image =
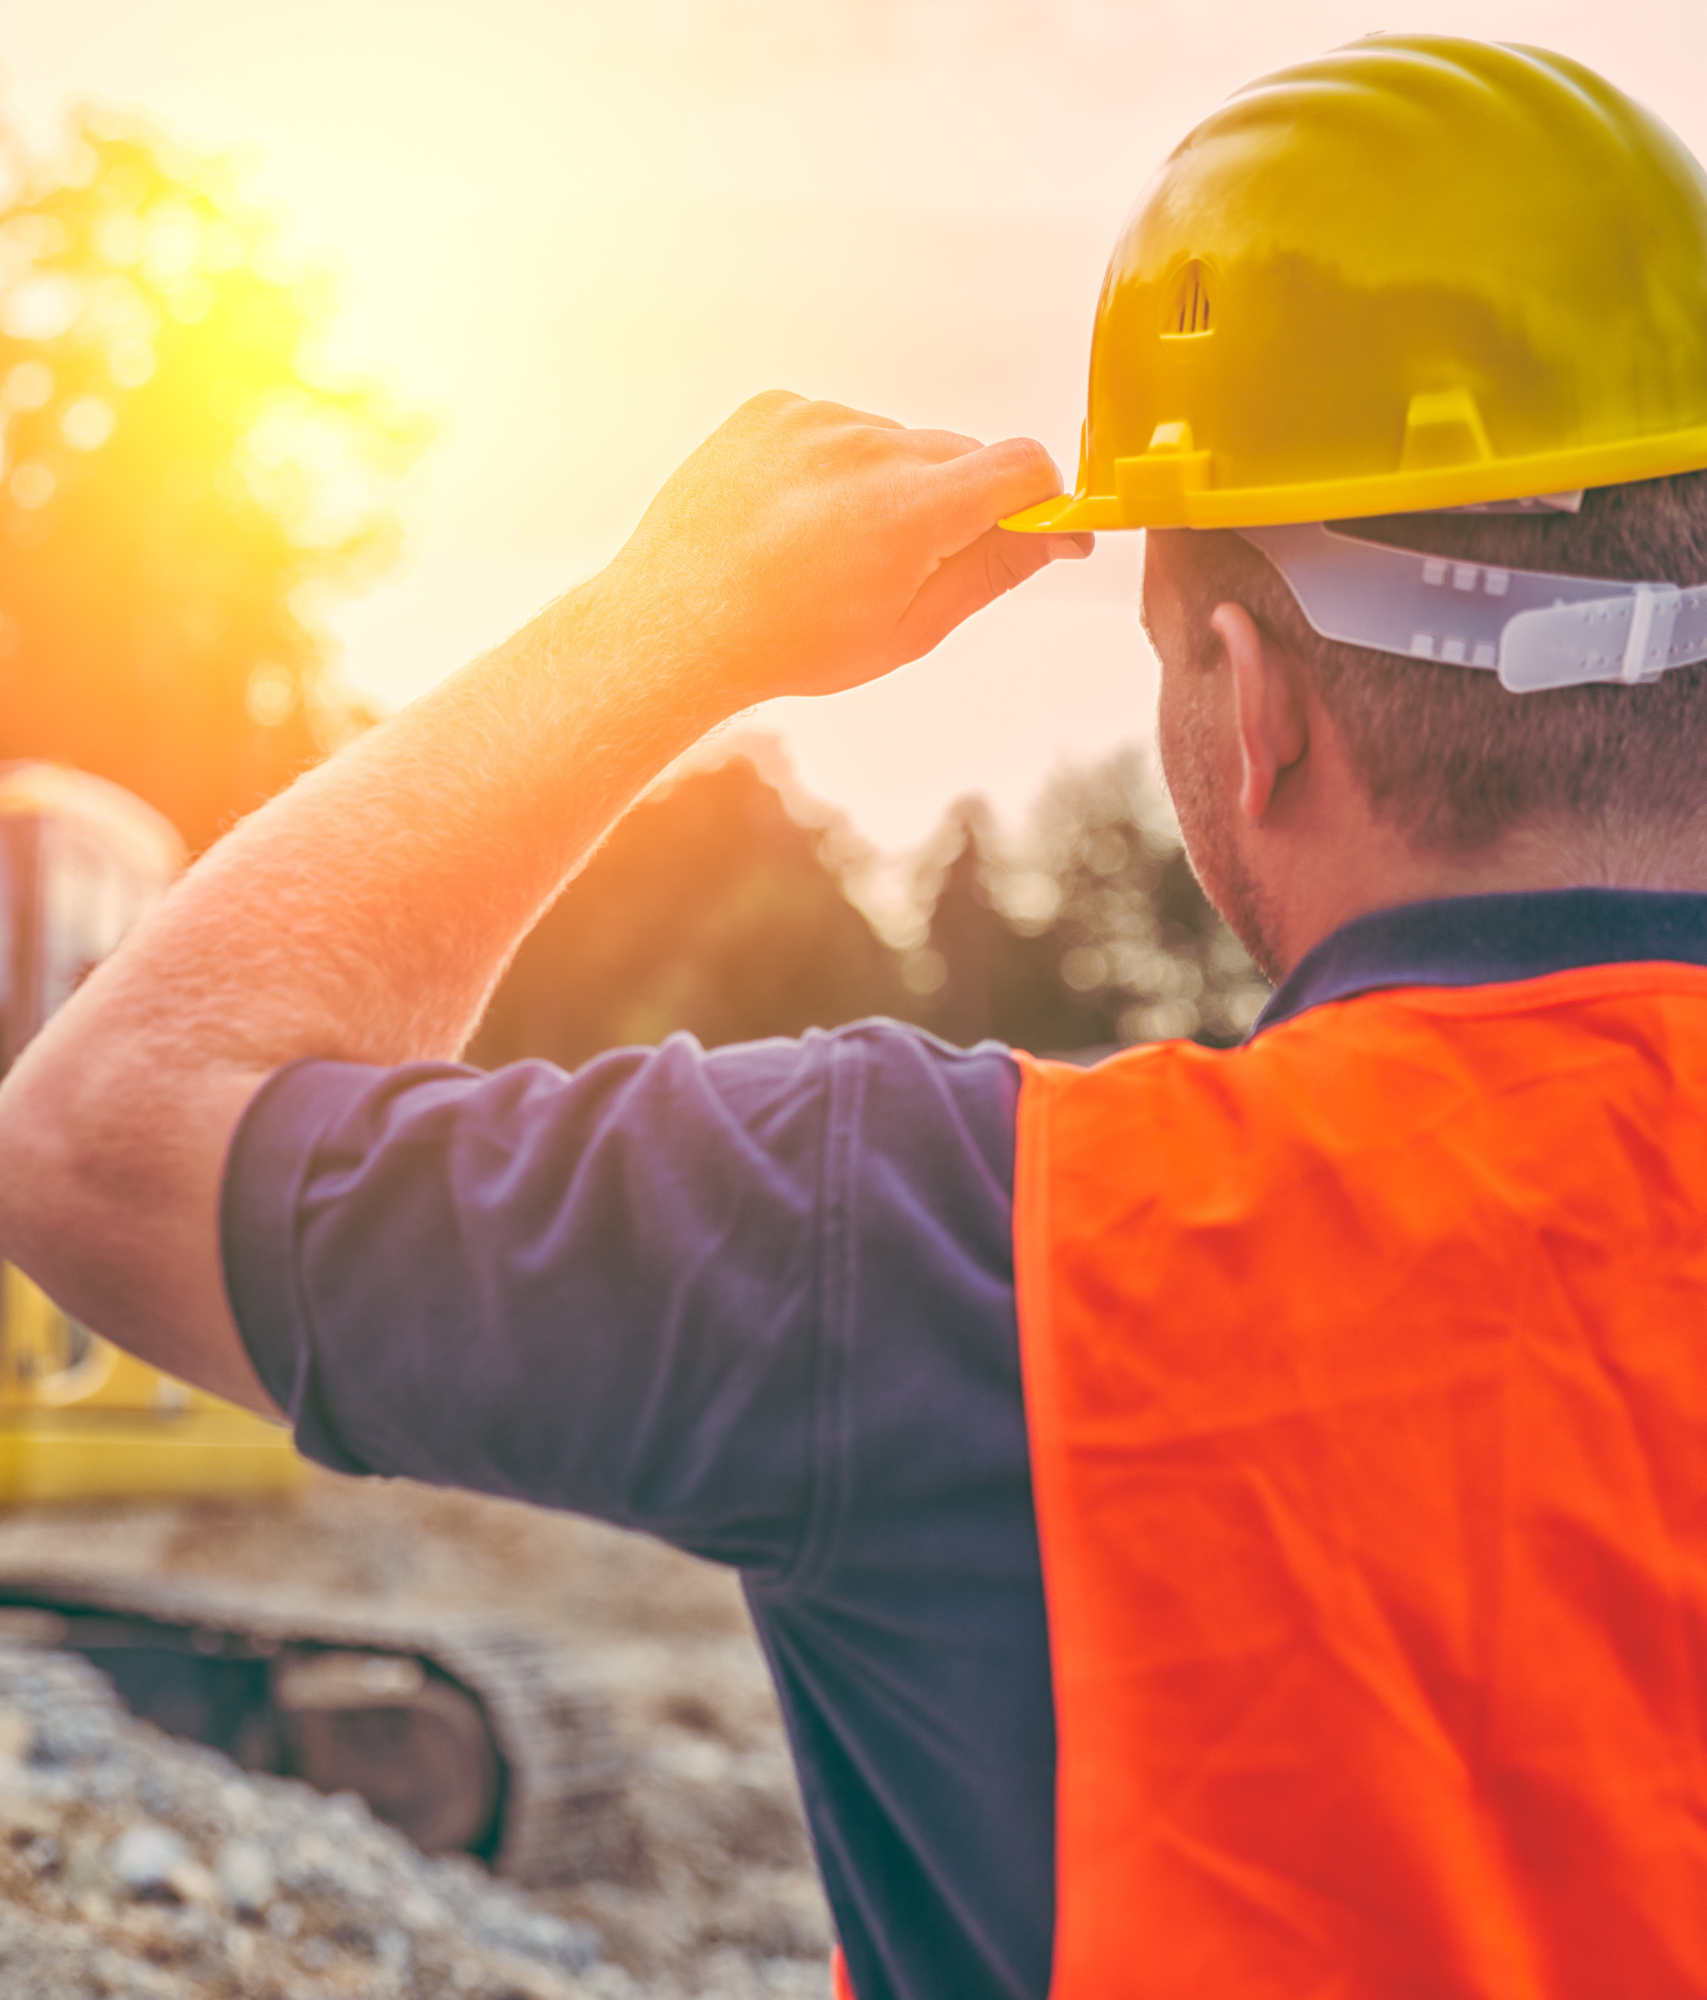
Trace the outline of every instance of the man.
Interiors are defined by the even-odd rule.
[[[293,1422],[305,1451],[339,1468],[438,1479],[598,1514],[739,1567],[778,1683],[853,1990],[881,1995],[1679,1996],[1707,1991],[1707,792],[1707,182],[1664,128],[1588,72],[1531,52],[1381,37],[1252,87],[1195,132],[1154,181],[1116,252],[1099,317],[1080,491],[1062,498],[1042,448],[917,431],[781,395],[748,404],[672,478],[610,569],[235,830],[41,1036],[0,1093],[0,1240],[75,1313],[158,1364]],[[706,1055],[687,1042],[481,1076],[453,1063],[518,938],[642,786],[723,716],[775,693],[830,693],[892,669],[1093,528],[1150,527],[1144,608],[1162,665],[1160,745],[1196,867],[1281,988],[1247,1047],[1142,1049],[1086,1072],[942,1046],[888,1023]]]

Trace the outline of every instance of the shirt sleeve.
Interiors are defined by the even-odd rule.
[[[874,1068],[919,1111],[906,1140],[947,1184],[914,1217],[924,1259],[989,1263],[986,1245],[956,1249],[957,1171],[987,1210],[994,1177],[1011,1176],[1013,1066],[995,1049],[977,1063],[892,1023],[707,1052],[688,1039],[603,1056],[572,1075],[532,1062],[488,1074],[453,1065],[296,1064],[271,1078],[241,1121],[227,1161],[220,1226],[227,1287],[239,1328],[262,1380],[291,1418],[301,1450],[337,1470],[411,1476],[594,1514],[765,1577],[786,1575],[811,1531],[826,1429],[841,1431],[839,1371],[823,1329],[842,1318],[852,1190],[894,1172],[862,1145],[861,1109]],[[970,1089],[982,1108],[968,1123],[961,1101]]]

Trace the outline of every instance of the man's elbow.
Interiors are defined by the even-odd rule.
[[[0,1085],[0,1258],[17,1264],[53,1289],[48,1273],[75,1244],[100,1181],[102,1143],[97,1106],[90,1101],[89,1078],[52,1047],[39,1042],[25,1051]]]

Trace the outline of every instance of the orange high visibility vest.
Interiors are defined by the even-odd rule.
[[[1707,1978],[1707,969],[1622,963],[1490,987],[1379,992],[1316,1007],[1228,1053],[1161,1044],[1087,1071],[1027,1060],[1020,1107],[1015,1220],[1019,1321],[1054,1672],[1059,1750],[1055,2000],[1701,2000]]]

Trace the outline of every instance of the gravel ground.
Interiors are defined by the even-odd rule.
[[[467,1863],[427,1861],[350,1799],[326,1800],[289,1781],[244,1775],[212,1752],[174,1742],[123,1713],[100,1675],[71,1656],[0,1643],[0,1993],[37,1996],[170,1996],[170,2000],[369,2000],[582,2000],[825,2000],[830,1930],[771,1691],[733,1578],[641,1539],[561,1516],[408,1485],[315,1477],[289,1502],[88,1507],[0,1516],[0,1561],[94,1576],[156,1574],[209,1587],[227,1578],[251,1597],[261,1575],[280,1604],[312,1610],[492,1614],[547,1635],[607,1690],[632,1761],[631,1801],[638,1836],[622,1877],[524,1896]]]
[[[173,2000],[320,2000],[320,1996],[465,1996],[471,2000],[628,2000],[637,1992],[627,1973],[605,1964],[596,1932],[544,1911],[466,1863],[427,1861],[351,1799],[325,1799],[287,1780],[245,1778],[221,1757],[176,1742],[124,1714],[101,1675],[73,1656],[0,1645],[0,1982],[7,1993]]]

